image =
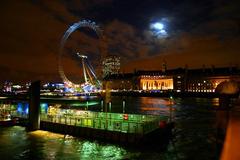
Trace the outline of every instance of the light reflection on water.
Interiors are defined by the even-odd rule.
[[[0,150],[1,160],[4,159],[58,159],[103,159],[103,160],[112,158],[117,159],[123,159],[127,152],[124,148],[116,145],[98,142],[99,141],[90,141],[70,136],[65,136],[61,134],[57,134],[45,131],[26,132],[23,127],[15,126],[16,127],[0,128]]]
[[[112,97],[112,112],[122,113],[122,99],[126,100],[126,106],[125,111],[128,113],[137,113],[161,115],[164,114],[169,114],[169,107],[173,107],[176,124],[175,130],[177,134],[173,140],[171,141],[166,149],[152,148],[148,149],[148,145],[142,148],[132,148],[125,146],[96,141],[91,141],[84,139],[67,136],[44,131],[28,132],[22,127],[16,127],[0,128],[0,159],[50,159],[161,159],[166,160],[179,159],[183,160],[190,159],[202,160],[207,159],[211,160],[218,159],[219,156],[216,152],[216,147],[215,138],[216,130],[214,127],[216,119],[216,112],[213,108],[219,105],[218,99],[194,98],[187,98],[183,99],[177,98],[172,101],[166,98],[150,97]],[[100,103],[87,108],[96,111],[100,111],[101,109]],[[77,106],[73,106],[75,110]]]

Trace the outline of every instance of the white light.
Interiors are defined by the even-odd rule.
[[[168,33],[164,30],[160,30],[160,33],[162,34],[166,34]]]
[[[168,34],[165,28],[166,28],[163,23],[159,22],[155,22],[155,23],[150,24],[150,27],[152,35],[156,36],[158,38],[164,38],[168,36]]]
[[[164,27],[165,26],[161,23],[158,22],[151,24],[151,28],[159,30],[162,30]]]

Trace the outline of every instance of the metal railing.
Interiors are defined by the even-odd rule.
[[[74,126],[86,127],[91,128],[111,131],[115,131],[119,132],[128,133],[145,134],[150,132],[158,128],[159,126],[159,122],[162,121],[167,121],[169,117],[165,116],[146,115],[132,114],[111,113],[103,112],[82,111],[80,114],[69,115],[59,114],[52,115],[48,114],[41,114],[40,116],[40,120],[43,121],[62,124]],[[23,114],[16,112],[12,112],[12,116],[15,117],[28,118],[28,114]]]
[[[124,114],[112,113],[98,112],[94,112],[86,111],[86,115],[52,115],[42,114],[41,117],[41,121],[45,121],[50,122],[63,124],[77,126],[85,127],[104,130],[114,131],[128,133],[146,134],[158,128],[159,127],[159,123],[161,120],[165,120],[168,118],[166,117],[162,117],[150,115],[146,115]]]

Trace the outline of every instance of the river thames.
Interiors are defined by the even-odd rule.
[[[10,160],[11,159],[32,159],[30,160],[44,159],[49,160],[54,159],[58,159],[62,160],[67,159],[94,159],[101,160],[109,159],[113,160],[122,159],[139,159],[154,160],[158,159],[163,160],[186,160],[190,159],[199,160],[210,160],[219,159],[219,153],[217,146],[216,112],[219,105],[219,100],[216,98],[212,99],[208,98],[175,98],[171,99],[167,98],[151,97],[111,97],[111,112],[119,113],[123,112],[122,102],[123,98],[126,102],[125,113],[151,114],[154,115],[170,115],[169,107],[173,108],[172,118],[175,123],[175,127],[173,131],[173,139],[170,140],[165,148],[162,144],[151,146],[142,146],[136,147],[121,145],[100,141],[80,138],[44,131],[38,131],[30,132],[26,131],[24,127],[17,126],[0,128],[0,154],[1,160],[6,159]],[[62,105],[63,109],[69,108],[85,110],[101,111],[102,109],[100,100],[89,99],[88,106],[77,103],[57,104],[57,102],[45,102],[41,104],[46,106],[57,105]],[[5,102],[1,101],[1,106],[7,103],[13,105],[19,105],[19,102]]]

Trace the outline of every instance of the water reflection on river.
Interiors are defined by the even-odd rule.
[[[112,103],[111,112],[123,113],[122,100],[126,100],[126,104],[125,113],[139,113],[159,115],[166,114],[170,114],[169,110],[170,106],[174,109],[173,113],[176,124],[175,130],[176,134],[175,138],[168,144],[167,148],[163,149],[159,143],[159,147],[151,148],[147,146],[139,148],[134,148],[126,146],[121,146],[93,140],[91,141],[84,139],[61,135],[43,131],[27,132],[25,128],[16,126],[14,127],[0,128],[0,159],[51,159],[155,159],[167,160],[178,159],[190,159],[203,160],[207,159],[211,160],[218,159],[219,156],[216,150],[216,131],[215,126],[216,116],[216,112],[214,108],[218,107],[218,99],[195,98],[175,99],[172,100],[164,98],[152,97],[113,97],[111,100]],[[101,103],[99,100],[98,103],[88,106],[88,109],[97,111],[101,111]],[[69,104],[63,104],[66,106],[71,108]],[[84,110],[86,106],[79,106]],[[74,105],[75,109],[79,107]],[[55,104],[47,104],[51,106]],[[108,108],[108,104],[104,108]]]

